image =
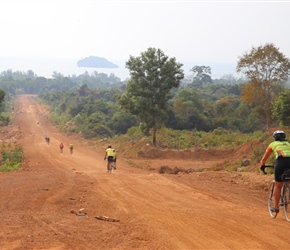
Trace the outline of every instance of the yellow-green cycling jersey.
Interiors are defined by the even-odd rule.
[[[111,157],[110,156],[114,158],[115,158],[116,154],[116,151],[115,150],[111,148],[108,148],[106,149],[107,157]]]
[[[290,157],[290,143],[288,141],[284,140],[285,141],[275,141],[269,144],[269,145],[266,150],[266,151],[270,152],[274,152],[276,160],[279,157]]]

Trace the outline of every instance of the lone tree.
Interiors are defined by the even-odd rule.
[[[148,48],[146,52],[141,53],[141,56],[137,57],[130,56],[129,60],[125,63],[128,69],[131,77],[127,84],[127,92],[120,96],[118,100],[121,107],[139,118],[140,122],[140,128],[145,135],[149,135],[149,130],[153,129],[153,145],[156,146],[156,134],[158,127],[165,123],[169,106],[168,102],[171,97],[171,89],[179,87],[180,81],[185,77],[182,68],[182,64],[176,62],[176,58],[170,58],[163,53],[160,49]]]
[[[199,66],[195,65],[192,69],[189,70],[193,72],[194,76],[193,81],[193,83],[199,86],[202,86],[204,84],[209,84],[213,82],[211,78],[211,67],[209,66]]]
[[[265,118],[267,128],[269,128],[271,120],[271,116],[272,104],[278,95],[282,88],[284,83],[287,81],[289,75],[290,65],[289,59],[284,56],[272,43],[264,45],[266,46],[253,47],[249,53],[245,53],[241,58],[240,56],[237,66],[237,72],[243,72],[250,81],[242,88],[242,99],[250,105],[255,105],[259,106],[258,110],[261,110],[263,115]]]

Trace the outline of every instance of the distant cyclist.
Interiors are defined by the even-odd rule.
[[[73,152],[73,147],[74,147],[72,143],[71,142],[69,146],[70,152],[71,155]]]
[[[63,150],[64,146],[62,142],[61,142],[59,146],[61,154],[62,152],[63,154]]]
[[[260,162],[260,169],[263,170],[263,167],[268,159],[273,152],[275,155],[276,160],[274,164],[274,177],[275,181],[274,192],[274,207],[271,207],[271,211],[278,213],[279,211],[279,202],[281,193],[281,189],[283,184],[281,177],[281,176],[286,169],[290,169],[290,143],[286,140],[286,136],[285,132],[281,130],[278,130],[273,133],[274,141],[268,145],[264,154]]]
[[[112,162],[116,163],[116,153],[115,148],[114,150],[110,144],[106,150],[104,158],[105,161],[107,158],[107,170],[109,167],[109,163]]]

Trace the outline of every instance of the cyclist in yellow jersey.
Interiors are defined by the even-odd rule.
[[[73,144],[71,142],[69,146],[70,150],[70,154],[74,153],[73,152]]]
[[[290,143],[286,140],[286,136],[285,132],[281,130],[276,130],[273,134],[275,141],[269,144],[260,162],[260,168],[261,170],[272,153],[274,153],[276,158],[274,166],[274,177],[275,181],[274,192],[274,207],[271,208],[271,211],[275,212],[279,212],[279,202],[281,193],[281,189],[283,184],[281,177],[285,169],[290,169]]]
[[[104,158],[105,161],[107,159],[108,160],[107,163],[107,168],[108,170],[109,162],[111,162],[112,161],[116,163],[116,152],[111,146],[110,144],[106,150]]]

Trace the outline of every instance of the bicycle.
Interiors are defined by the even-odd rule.
[[[281,177],[283,184],[281,191],[280,201],[279,206],[283,207],[283,209],[284,215],[287,221],[290,222],[290,169],[286,169],[288,170],[285,170]],[[274,191],[274,187],[275,181],[273,180],[270,185],[270,190],[268,200],[268,210],[270,215],[273,219],[277,217],[278,212],[271,211],[271,207],[275,206],[274,205],[274,197],[273,195]],[[265,172],[265,168],[274,168],[274,166],[267,166],[266,165],[262,167],[263,174],[268,174]]]
[[[45,138],[46,143],[49,145],[50,139],[47,135]]]
[[[111,174],[113,168],[114,169],[115,169],[115,165],[114,161],[110,161],[108,162],[108,166],[107,170],[108,174]]]
[[[116,169],[116,161],[114,159],[113,165],[114,166],[112,166],[115,171]]]

